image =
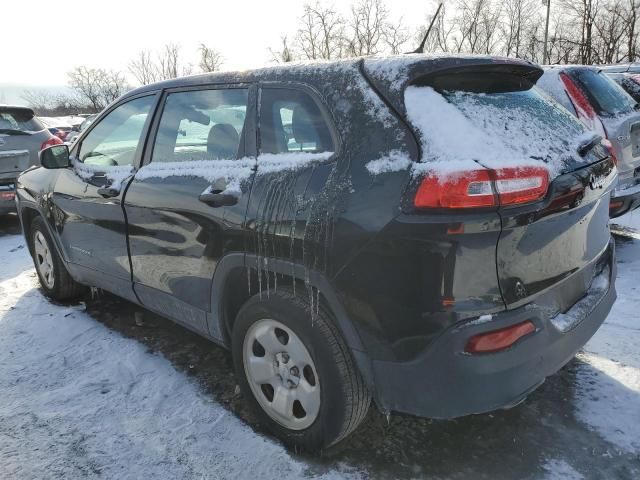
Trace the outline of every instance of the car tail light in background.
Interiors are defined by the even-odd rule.
[[[607,136],[603,125],[596,113],[590,102],[584,93],[568,74],[561,72],[560,77],[565,87],[567,93],[576,111],[578,117],[588,129],[592,130],[598,133],[604,138]]]
[[[15,192],[11,191],[0,191],[0,200],[5,200],[3,201],[12,200],[15,198]]]
[[[43,149],[47,148],[51,146],[63,144],[62,140],[55,136],[51,136],[51,137],[41,144],[40,150],[45,150]]]
[[[546,194],[549,184],[549,175],[547,169],[543,167],[515,167],[495,170],[482,169],[450,174],[442,178],[435,175],[430,175],[423,179],[414,198],[414,205],[419,208],[445,208],[456,209],[486,207],[523,204],[533,202],[543,198]]]
[[[535,325],[529,320],[523,322],[504,328],[472,336],[468,341],[465,348],[465,352],[473,354],[482,353],[494,353],[508,348],[522,338],[536,331]]]

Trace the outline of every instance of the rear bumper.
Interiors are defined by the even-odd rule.
[[[620,190],[616,189],[612,194],[610,208],[610,217],[615,218],[634,210],[640,206],[640,183]]]
[[[551,321],[544,309],[532,304],[496,315],[486,322],[473,321],[451,328],[441,336],[416,360],[406,363],[374,361],[373,366],[376,388],[376,399],[382,411],[394,411],[434,418],[451,418],[511,407],[521,402],[549,376],[561,369],[593,335],[606,318],[616,298],[615,281],[616,270],[614,247],[612,242],[598,262],[608,267],[609,279],[608,286],[597,294],[596,298],[589,298],[589,294],[574,305],[567,313],[579,316],[578,321],[565,332],[560,331]],[[530,319],[536,326],[535,332],[523,338],[510,348],[502,352],[478,355],[464,354],[465,345],[471,336],[516,324]],[[583,309],[586,302],[588,309]]]

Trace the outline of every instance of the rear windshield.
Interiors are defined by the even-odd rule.
[[[490,168],[546,164],[553,175],[575,168],[575,163],[583,161],[577,153],[577,147],[595,135],[587,132],[580,122],[563,108],[535,88],[499,90],[493,87],[486,93],[476,91],[444,90],[437,91],[427,86],[411,86],[405,91],[405,103],[410,121],[417,127],[423,139],[423,160],[443,162],[454,170],[456,162],[463,168],[468,168],[469,162],[479,162]]]
[[[30,132],[42,131],[45,128],[41,122],[29,111],[20,109],[8,110],[2,109],[4,110],[0,110],[0,133],[10,133],[11,131]]]
[[[611,116],[631,112],[634,108],[636,103],[625,91],[603,72],[599,72],[589,69],[581,69],[573,72],[573,74],[577,80],[587,92],[591,99],[598,114],[607,116]]]
[[[638,76],[636,75],[631,75],[620,73],[615,73],[613,74],[608,74],[608,76],[614,80],[618,84],[637,102],[640,101],[640,83],[633,78]]]

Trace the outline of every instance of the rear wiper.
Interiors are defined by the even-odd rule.
[[[2,133],[12,135],[29,135],[29,133],[21,130],[11,129],[6,129],[0,128],[0,133]]]
[[[589,140],[579,145],[577,149],[579,155],[583,157],[591,150],[602,141],[602,137],[596,134]]]

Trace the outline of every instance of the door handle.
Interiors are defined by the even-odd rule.
[[[120,190],[110,187],[102,187],[97,190],[98,194],[105,198],[112,198],[117,196],[120,194]]]
[[[238,203],[238,199],[235,195],[219,193],[208,192],[206,193],[202,193],[199,197],[199,201],[203,202],[212,207],[232,206]]]

